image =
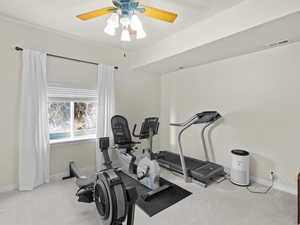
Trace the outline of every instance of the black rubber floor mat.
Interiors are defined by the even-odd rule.
[[[185,198],[192,194],[192,193],[166,180],[162,178],[160,178],[161,185],[168,184],[172,186],[168,189],[158,194],[152,199],[148,201],[144,201],[141,197],[139,197],[136,203],[147,215],[151,217],[164,210]],[[150,189],[138,182],[138,181],[122,172],[119,172],[119,175],[123,181],[126,187],[131,186],[137,187],[136,188],[138,193],[138,197],[150,191]]]

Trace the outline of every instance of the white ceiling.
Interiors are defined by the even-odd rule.
[[[106,21],[107,15],[99,18],[83,22],[74,17],[81,13],[105,7],[112,5],[111,0],[25,0],[0,0],[0,13],[7,16],[33,24],[41,26],[72,35],[91,41],[96,42],[102,45],[110,45],[114,47],[130,49],[140,48],[148,46],[164,38],[169,35],[177,32],[196,22],[198,22],[229,8],[243,1],[244,0],[227,0],[225,1],[215,0],[146,0],[141,2],[146,5],[178,13],[178,19],[174,24],[170,24],[160,21],[145,17],[141,18],[148,36],[145,40],[134,40],[129,43],[119,42],[120,35],[113,37],[106,35],[103,31]]]

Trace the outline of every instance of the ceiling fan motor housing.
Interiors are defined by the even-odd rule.
[[[132,0],[113,0],[113,5],[121,10],[120,16],[123,17],[129,17],[134,14],[134,12],[135,10],[141,12],[139,13],[144,13],[145,11],[145,9],[143,8],[136,8],[139,6],[139,2],[136,2]]]

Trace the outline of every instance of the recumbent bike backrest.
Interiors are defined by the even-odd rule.
[[[128,147],[133,144],[131,134],[129,127],[128,122],[126,118],[120,115],[116,115],[112,117],[111,122],[111,126],[114,138],[114,143],[121,146],[125,146],[128,145]]]

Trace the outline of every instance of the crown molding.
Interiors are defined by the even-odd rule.
[[[82,43],[91,45],[97,47],[102,48],[106,48],[114,49],[120,51],[124,50],[124,47],[120,47],[113,45],[109,45],[108,43],[108,46],[93,40],[91,40],[87,38],[82,37],[78,35],[71,34],[63,31],[58,30],[45,26],[44,26],[26,21],[18,18],[7,15],[3,13],[0,13],[0,20],[7,21],[5,22],[10,22],[26,26],[35,29],[42,31],[47,32],[66,38],[81,42]],[[127,51],[129,50],[125,48],[126,52]]]

